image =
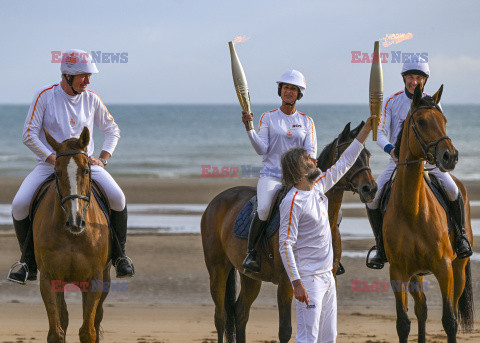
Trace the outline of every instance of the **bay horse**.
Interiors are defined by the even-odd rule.
[[[291,306],[293,291],[279,254],[278,230],[268,241],[272,254],[270,259],[265,251],[258,251],[262,259],[269,263],[263,263],[260,273],[245,274],[242,265],[247,249],[247,240],[235,237],[233,230],[237,216],[247,201],[256,194],[256,188],[241,186],[228,189],[219,194],[209,203],[201,219],[201,231],[205,262],[210,276],[210,292],[215,305],[215,323],[219,342],[223,342],[224,334],[227,342],[246,342],[246,327],[251,306],[259,293],[262,281],[271,282],[278,285],[277,296],[279,315],[279,339],[281,343],[288,342],[292,335],[291,316]],[[378,188],[368,166],[370,153],[364,148],[356,163],[337,185],[338,187],[325,195],[330,196],[328,209],[335,257],[338,266],[341,254],[340,234],[336,225],[344,190],[358,191],[363,202],[372,201]],[[363,121],[358,127],[351,131],[349,123],[338,137],[324,148],[318,159],[317,166],[324,170],[333,165],[356,136],[363,125]],[[236,269],[240,275],[241,289],[237,300],[236,293]]]
[[[100,324],[103,317],[103,302],[109,293],[103,286],[106,281],[109,286],[110,278],[110,246],[107,220],[91,191],[91,172],[86,151],[91,136],[86,126],[78,139],[72,138],[59,143],[44,129],[47,141],[56,152],[55,181],[51,183],[38,207],[32,226],[36,259],[40,275],[40,290],[46,309],[49,323],[48,342],[65,342],[66,332],[68,324],[68,313],[64,297],[64,287],[68,282],[78,286],[82,292],[83,324],[79,330],[80,342],[85,343],[100,342]]]
[[[443,89],[443,84],[434,95],[423,97],[419,86],[416,87],[411,108],[404,122],[401,137],[398,167],[383,222],[383,233],[386,255],[390,265],[390,278],[396,301],[397,322],[396,327],[400,342],[407,342],[410,329],[410,321],[407,314],[408,292],[412,295],[415,303],[414,309],[418,322],[418,342],[425,342],[425,326],[427,315],[426,299],[423,287],[423,274],[433,273],[439,283],[442,295],[443,305],[442,324],[450,343],[456,342],[458,313],[464,331],[470,331],[473,326],[473,300],[470,259],[458,259],[452,247],[453,233],[449,234],[446,213],[424,180],[424,161],[437,166],[443,173],[453,170],[458,159],[458,153],[446,133],[446,118],[438,105]],[[465,187],[458,179],[454,179],[465,201],[465,228],[468,239],[473,246],[473,238],[470,217],[470,208],[468,194]]]

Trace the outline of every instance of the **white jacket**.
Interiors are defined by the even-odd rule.
[[[279,249],[283,264],[291,281],[297,280],[301,277],[320,274],[329,271],[333,268],[333,253],[331,233],[328,214],[328,200],[325,193],[338,182],[353,165],[363,149],[363,145],[356,138],[338,160],[330,169],[322,173],[315,182],[314,188],[310,191],[303,191],[293,187],[282,201],[280,209]]]
[[[120,137],[120,129],[97,94],[88,90],[74,96],[66,94],[58,83],[43,88],[36,93],[27,115],[23,131],[23,141],[36,155],[38,161],[45,161],[48,156],[55,152],[46,141],[43,127],[59,142],[72,138],[78,138],[86,125],[90,132],[90,141],[87,150],[89,156],[94,155],[93,128],[94,124],[106,135],[102,149],[112,154]]]
[[[281,158],[282,154],[291,148],[298,147],[304,147],[313,158],[316,158],[317,150],[317,143],[315,127],[312,119],[308,116],[297,111],[290,116],[284,113],[279,109],[261,114],[259,124],[258,133],[254,130],[247,131],[252,145],[257,153],[263,156],[263,167],[260,172],[260,176],[269,176],[281,178],[282,174],[281,169]]]

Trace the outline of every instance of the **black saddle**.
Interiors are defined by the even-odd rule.
[[[30,204],[29,213],[29,217],[32,224],[37,210],[47,191],[52,183],[55,182],[55,175],[51,174],[50,176],[46,178],[44,182],[38,187],[33,196]],[[92,179],[91,188],[92,186],[92,192],[95,197],[107,220],[109,228],[111,228],[110,217],[110,205],[107,197],[103,189],[96,181]]]
[[[448,229],[449,235],[453,227],[453,221],[447,202],[448,197],[443,189],[435,175],[424,171],[424,179],[426,183],[433,193],[445,211],[447,216],[448,222]],[[395,171],[392,176],[383,189],[382,194],[380,200],[380,208],[382,212],[382,216],[384,216],[387,207],[391,192],[392,185],[396,175]]]

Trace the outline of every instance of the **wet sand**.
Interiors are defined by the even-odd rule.
[[[210,295],[208,273],[204,263],[200,235],[129,235],[127,247],[128,254],[134,259],[137,273],[135,278],[128,280],[128,292],[110,292],[105,304],[105,314],[102,324],[104,331],[104,342],[216,342],[216,333],[213,320],[214,308]],[[338,278],[338,342],[397,342],[394,298],[390,288],[384,290],[371,287],[373,282],[388,282],[388,268],[378,271],[367,269],[362,258],[343,257],[342,262],[348,272]],[[38,280],[22,287],[0,279],[0,342],[41,342],[46,340],[48,329],[47,317],[40,294]],[[219,180],[215,179],[195,180],[142,180],[120,179],[119,183],[124,189],[130,202],[147,203],[206,203],[221,190],[238,184],[255,185],[255,180]],[[278,316],[276,306],[276,286],[264,282],[261,292],[253,305],[247,331],[247,342],[277,342]],[[427,324],[427,342],[445,342],[446,337],[441,324],[441,299],[436,280],[430,276],[426,276],[429,314]],[[69,342],[78,342],[78,330],[81,325],[81,295],[77,292],[69,292],[66,296],[70,314],[70,323],[67,337]],[[5,276],[11,263],[18,258],[18,247],[15,237],[11,234],[0,236],[0,270]],[[0,203],[8,203],[19,185],[19,180],[1,180],[0,185],[3,190],[0,197]],[[373,239],[343,241],[343,250],[363,252],[373,245]],[[464,342],[480,342],[480,312],[476,311],[475,332],[468,334],[459,333],[458,340]],[[475,301],[480,301],[480,262],[472,262],[472,272]],[[412,321],[411,338],[415,342],[417,329],[411,297],[409,315]],[[473,200],[480,200],[480,187],[475,183],[467,184]],[[356,197],[347,194],[345,201],[359,201]],[[125,279],[113,279],[114,282],[125,282]],[[295,334],[295,315],[293,310],[293,325]],[[475,252],[480,253],[480,249],[475,246]]]

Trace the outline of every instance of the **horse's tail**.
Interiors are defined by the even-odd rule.
[[[228,276],[226,284],[225,303],[226,316],[225,333],[226,341],[229,343],[235,342],[236,322],[235,310],[236,296],[236,269],[232,268]]]
[[[466,263],[465,272],[466,277],[465,282],[465,287],[463,293],[459,299],[458,308],[458,315],[461,327],[463,332],[470,332],[473,330],[474,318],[474,302],[472,284],[471,269],[471,265],[470,260]]]

